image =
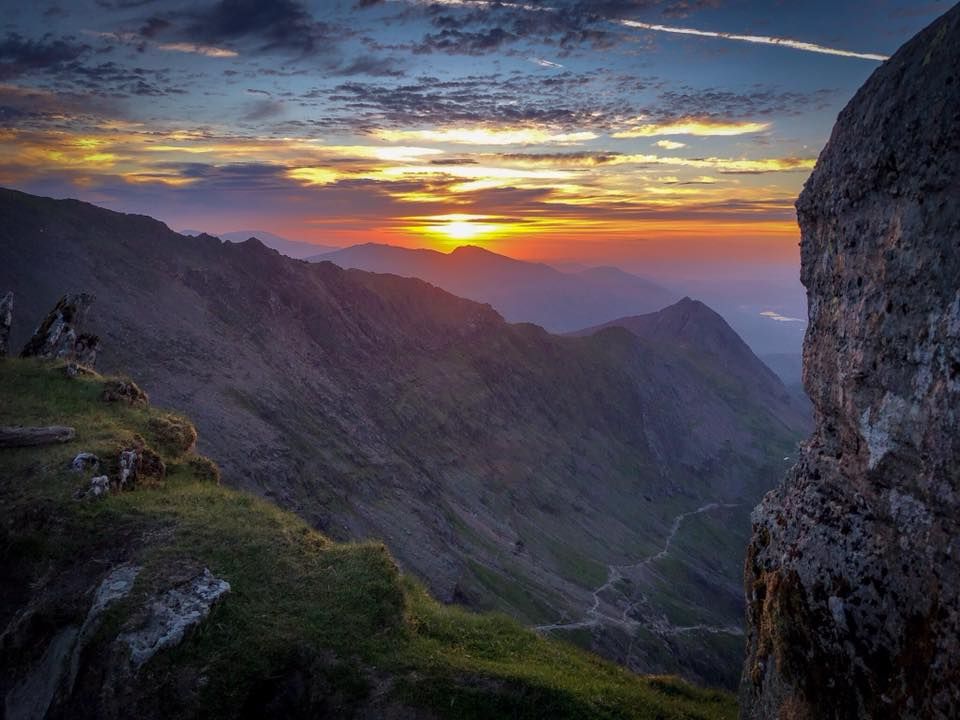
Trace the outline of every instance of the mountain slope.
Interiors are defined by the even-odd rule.
[[[251,238],[255,238],[268,247],[276,250],[282,254],[295,259],[305,259],[320,254],[335,252],[339,248],[291,240],[263,230],[238,230],[217,234],[220,239],[236,243],[244,242]],[[183,230],[181,234],[193,236],[205,234],[201,231],[191,230]]]
[[[659,309],[676,300],[676,295],[648,280],[613,268],[592,268],[568,273],[559,271],[545,264],[520,261],[473,246],[459,247],[448,254],[426,249],[410,249],[370,243],[312,257],[310,261],[330,261],[342,267],[420,278],[459,296],[490,304],[510,322],[533,322],[553,332],[569,331],[626,313],[646,312]]]
[[[778,376],[756,356],[720,315],[701,302],[685,297],[676,304],[655,313],[620,318],[595,327],[573,332],[572,336],[588,336],[606,328],[620,327],[661,348],[671,347],[681,351],[693,351],[704,365],[704,370],[717,373],[718,378],[732,379],[758,403],[776,403],[783,417],[792,416],[798,427],[803,422],[806,414],[803,405],[793,398]]]
[[[208,236],[188,239],[149,218],[118,214],[74,201],[55,201],[6,190],[0,193],[0,240],[6,250],[0,285],[15,291],[14,342],[20,343],[66,288],[96,291],[90,329],[103,338],[102,367],[135,375],[158,402],[190,412],[201,432],[203,450],[222,465],[225,482],[269,497],[336,538],[383,538],[403,567],[417,573],[441,599],[503,610],[530,624],[568,626],[571,637],[637,669],[673,672],[733,684],[743,640],[728,629],[742,618],[740,580],[747,516],[727,517],[754,502],[775,481],[805,424],[780,397],[763,398],[695,351],[657,345],[616,327],[582,338],[552,336],[533,325],[508,325],[491,307],[458,298],[421,281],[290,260],[254,241],[232,245]],[[610,583],[611,570],[650,558],[621,583]]]
[[[76,428],[74,441],[44,448],[0,448],[0,693],[6,718],[237,718],[241,717],[432,718],[734,718],[736,706],[727,694],[700,690],[672,678],[639,678],[569,647],[547,642],[503,617],[474,615],[438,605],[412,580],[401,575],[381,543],[337,545],[308,527],[303,521],[253,497],[217,486],[210,478],[210,465],[183,444],[172,446],[161,428],[189,424],[151,407],[103,401],[104,391],[113,380],[90,374],[68,378],[62,364],[0,358],[0,425],[59,423]],[[72,459],[80,452],[94,452],[100,460],[99,471],[112,475],[118,447],[156,447],[165,474],[95,499],[74,500],[94,472],[73,472]],[[220,595],[196,620],[196,577]]]

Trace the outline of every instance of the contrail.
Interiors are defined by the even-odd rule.
[[[627,27],[667,33],[724,39],[753,43],[779,46],[809,52],[877,61],[886,61],[890,56],[872,53],[863,53],[828,47],[813,43],[787,38],[780,37],[745,35],[723,32],[707,31],[690,28],[668,26],[628,20],[619,20],[620,24]]]
[[[668,33],[730,40],[784,47],[801,51],[882,62],[888,60],[890,56],[874,53],[864,53],[828,47],[814,43],[784,37],[747,35],[654,24],[622,19],[612,21],[626,27]],[[405,3],[456,6],[489,7],[487,8],[510,7],[532,12],[556,12],[557,8],[507,0],[392,0]]]

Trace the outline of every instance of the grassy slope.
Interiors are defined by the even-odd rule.
[[[137,560],[145,565],[131,598],[144,597],[171,564],[195,560],[231,583],[232,591],[182,646],[154,658],[146,669],[156,688],[172,687],[177,666],[199,666],[210,679],[195,702],[204,716],[235,716],[254,690],[283,672],[294,657],[324,657],[325,687],[338,695],[345,707],[368,696],[384,676],[391,678],[389,689],[406,705],[426,707],[441,715],[460,718],[734,718],[735,701],[725,693],[701,690],[671,677],[640,677],[565,644],[540,638],[502,615],[479,615],[439,604],[411,579],[401,575],[382,544],[334,544],[294,516],[256,498],[204,481],[190,457],[166,454],[149,421],[160,411],[101,402],[103,378],[67,379],[61,368],[32,361],[0,359],[0,425],[66,424],[78,428],[75,442],[49,448],[0,450],[0,562],[44,568],[92,553],[117,536],[142,538]],[[109,459],[136,434],[161,453],[168,467],[168,480],[96,502],[76,502],[71,495],[82,480],[67,469],[70,458],[83,449]],[[133,599],[113,608],[102,633],[117,631]],[[27,522],[39,509],[57,522]]]

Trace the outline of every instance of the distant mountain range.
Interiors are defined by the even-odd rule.
[[[521,261],[474,246],[464,246],[447,253],[424,249],[410,249],[387,245],[369,243],[310,257],[313,262],[330,261],[342,267],[419,278],[459,296],[490,304],[510,322],[533,322],[552,332],[568,332],[626,314],[637,314],[658,310],[679,299],[679,295],[649,280],[612,267],[601,267],[562,272],[546,264]]]
[[[688,299],[653,315],[579,337],[555,336],[532,324],[509,324],[491,306],[459,298],[419,280],[292,260],[254,240],[231,244],[209,236],[187,237],[148,217],[111,212],[79,201],[52,200],[3,189],[0,193],[0,290],[15,291],[13,343],[21,343],[64,291],[88,290],[97,294],[88,328],[102,337],[101,369],[136,376],[157,405],[188,412],[198,424],[201,451],[220,462],[227,483],[268,497],[338,539],[382,537],[405,569],[418,575],[443,599],[502,611],[643,671],[681,673],[690,678],[732,686],[738,681],[742,651],[742,551],[750,529],[749,510],[779,479],[797,441],[810,427],[804,410],[714,311]],[[467,268],[503,264],[503,258],[470,248],[452,255]],[[534,265],[545,278],[563,274]]]
[[[317,254],[332,252],[339,248],[291,240],[263,230],[238,230],[220,234],[208,233],[221,239],[236,243],[243,242],[253,237],[261,241],[264,245],[292,258],[299,259],[305,259]],[[185,235],[194,236],[205,234],[202,231],[187,229],[180,232]]]

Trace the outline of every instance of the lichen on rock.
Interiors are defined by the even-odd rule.
[[[808,291],[810,320],[804,350],[804,381],[815,408],[816,429],[783,486],[768,495],[754,513],[754,533],[747,557],[748,653],[741,690],[742,717],[754,720],[801,718],[960,718],[960,274],[960,9],[958,5],[911,41],[877,71],[844,110],[796,206],[802,232],[802,279]]]
[[[25,346],[21,353],[21,357],[36,357],[46,359],[62,359],[90,367],[94,366],[100,346],[99,338],[95,335],[87,333],[80,333],[80,329],[94,300],[94,295],[86,293],[65,294],[46,317]]]

